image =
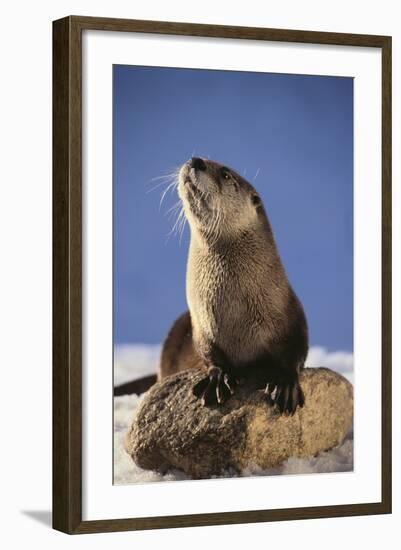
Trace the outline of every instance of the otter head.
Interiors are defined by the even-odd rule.
[[[226,237],[233,238],[242,234],[259,223],[265,216],[261,198],[251,184],[232,169],[214,161],[193,157],[182,166],[179,173],[178,193],[183,203],[184,211],[192,230],[197,232],[208,241],[215,242]]]

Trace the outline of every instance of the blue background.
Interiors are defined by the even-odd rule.
[[[309,324],[311,345],[325,346],[330,350],[353,350],[353,80],[349,78],[125,66],[115,66],[113,76],[114,171],[113,179],[114,248],[114,343],[157,343],[163,340],[173,320],[185,309],[185,275],[189,232],[187,226],[181,243],[176,236],[168,236],[174,222],[165,213],[178,199],[177,195],[167,197],[159,211],[160,194],[164,185],[149,193],[160,181],[153,179],[171,171],[193,155],[208,157],[230,166],[246,177],[262,195],[290,281],[304,305]]]

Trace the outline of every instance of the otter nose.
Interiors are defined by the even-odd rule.
[[[196,170],[206,171],[206,165],[204,161],[200,158],[196,157],[192,157],[190,161],[190,166]]]

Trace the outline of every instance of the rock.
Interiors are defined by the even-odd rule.
[[[339,445],[344,439],[352,425],[353,413],[353,387],[343,376],[325,368],[305,369],[301,374],[300,383],[305,395],[305,406],[297,411],[293,417],[280,415],[275,408],[267,404],[262,390],[256,390],[249,382],[237,388],[235,395],[223,405],[204,407],[192,393],[192,387],[203,375],[198,371],[188,370],[169,377],[153,386],[145,396],[126,438],[126,450],[140,468],[164,472],[171,468],[178,468],[193,478],[209,478],[230,471],[240,472],[246,468],[256,466],[266,469],[278,466],[290,457],[310,457]]]

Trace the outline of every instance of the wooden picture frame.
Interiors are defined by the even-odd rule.
[[[391,508],[391,66],[391,37],[381,36],[195,24],[71,16],[53,22],[53,528],[70,534],[275,521],[391,513]],[[132,33],[145,33],[271,41],[378,48],[382,57],[382,366],[382,495],[380,502],[284,509],[227,512],[190,515],[82,521],[82,185],[81,142],[82,112],[82,47],[81,38],[83,30],[122,31]]]

